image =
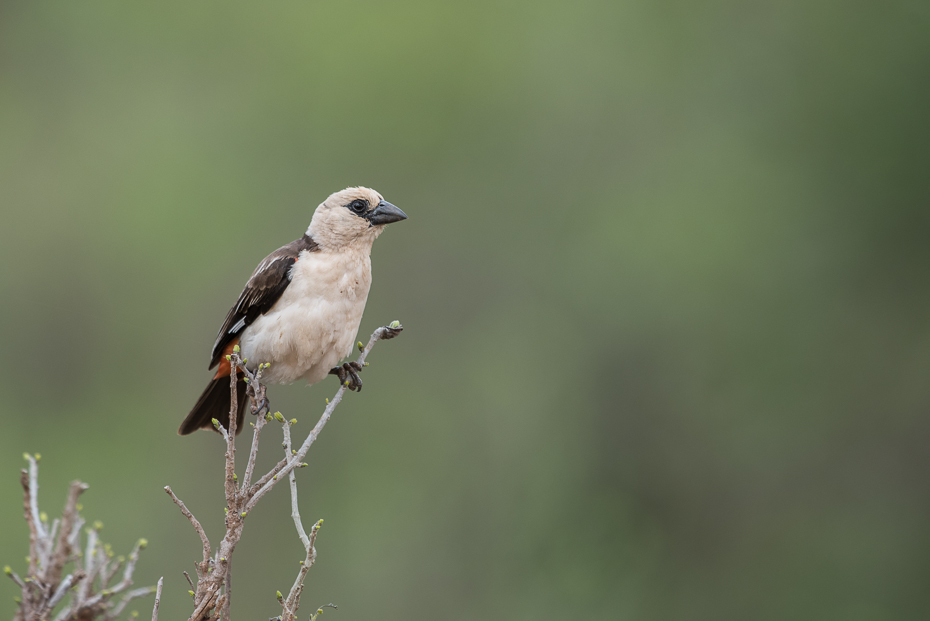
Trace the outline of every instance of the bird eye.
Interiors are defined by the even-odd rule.
[[[362,214],[366,211],[368,206],[366,201],[359,199],[351,202],[348,206],[354,213],[358,214]]]

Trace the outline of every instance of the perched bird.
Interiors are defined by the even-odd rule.
[[[375,191],[364,187],[351,187],[331,195],[317,207],[305,235],[271,253],[256,268],[238,299],[227,315],[214,344],[209,369],[219,365],[217,372],[179,428],[180,436],[202,428],[212,429],[214,417],[228,429],[230,406],[230,363],[226,358],[237,344],[251,371],[261,363],[271,363],[262,376],[265,383],[290,383],[302,378],[313,385],[332,373],[349,382],[349,389],[361,390],[360,366],[354,363],[337,364],[352,351],[371,284],[370,252],[373,243],[388,224],[406,219],[406,214]],[[237,421],[241,431],[246,402],[246,385],[240,371],[237,394],[239,403]]]

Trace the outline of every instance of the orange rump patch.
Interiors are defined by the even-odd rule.
[[[238,338],[230,342],[225,348],[222,353],[218,369],[213,379],[217,379],[221,377],[229,377],[231,368],[231,363],[226,357],[232,354],[234,347],[238,344],[239,340]]]

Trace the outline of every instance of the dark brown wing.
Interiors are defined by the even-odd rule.
[[[217,365],[227,344],[238,338],[242,331],[258,317],[272,308],[290,283],[290,269],[298,259],[301,250],[318,251],[319,247],[309,235],[303,237],[280,248],[266,257],[257,267],[248,281],[237,302],[230,310],[218,334],[212,352],[210,369]]]

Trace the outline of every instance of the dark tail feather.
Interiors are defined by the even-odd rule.
[[[183,422],[178,431],[178,435],[187,435],[199,429],[214,429],[212,419],[216,418],[224,428],[229,428],[229,418],[231,406],[230,389],[230,381],[228,376],[222,376],[211,381],[201,395],[196,404]],[[237,386],[238,409],[237,413],[237,434],[242,431],[245,411],[248,403],[248,398],[246,394],[246,384],[240,374]]]

